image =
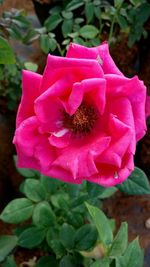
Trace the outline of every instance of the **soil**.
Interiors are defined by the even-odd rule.
[[[117,227],[119,227],[121,221],[127,221],[129,225],[129,239],[131,240],[138,235],[140,240],[141,245],[145,250],[145,267],[150,267],[150,229],[147,229],[145,225],[146,221],[150,216],[150,196],[125,196],[119,192],[109,199],[104,201],[104,209],[110,218],[111,217],[116,218]],[[17,173],[12,159],[12,155],[15,154],[15,149],[12,143],[13,134],[15,127],[15,113],[8,112],[5,108],[5,101],[0,100],[0,105],[0,175],[1,173],[0,182],[0,210],[2,210],[9,201],[19,196],[19,185],[23,178]],[[150,94],[150,75],[149,77],[150,69],[150,45],[149,40],[145,43],[140,44],[140,48],[136,45],[131,49],[128,48],[126,39],[111,48],[111,53],[118,66],[125,75],[132,76],[138,73],[139,77],[143,80],[148,89],[148,93]],[[135,159],[135,163],[145,171],[150,178],[150,123],[148,123],[148,130],[146,135],[138,145]],[[33,62],[38,63],[39,67],[38,72],[42,73],[46,60],[46,56],[40,51],[37,42],[34,47],[26,47],[26,51],[24,50],[25,46],[20,48],[20,55],[23,51],[25,57],[29,57]],[[0,13],[7,10],[11,7],[16,8],[23,8],[34,15],[33,5],[31,0],[5,0],[1,8]],[[17,262],[17,266],[24,261],[27,261],[35,256],[37,257],[41,256],[41,252],[36,250],[28,250],[19,248],[15,253],[15,257]],[[0,234],[9,234],[13,233],[13,228],[14,226],[6,224],[0,221]]]

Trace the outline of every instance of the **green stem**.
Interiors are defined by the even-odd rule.
[[[109,35],[108,41],[109,45],[110,45],[113,33],[115,20],[116,19],[116,15],[114,15],[111,25]]]

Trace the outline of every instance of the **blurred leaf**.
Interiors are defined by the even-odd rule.
[[[53,51],[51,52],[55,51],[55,50],[57,47],[57,43],[56,39],[52,38],[49,38],[49,47],[50,51]]]
[[[91,2],[87,2],[85,6],[85,14],[87,22],[87,24],[92,21],[92,20],[94,16],[94,4]]]
[[[119,24],[122,30],[126,29],[128,26],[127,20],[122,16],[120,15],[118,15],[117,18]]]
[[[36,31],[32,29],[29,29],[25,36],[23,38],[23,43],[25,44],[29,44],[33,42],[35,40],[39,38],[40,34]]]
[[[80,37],[74,37],[73,40],[73,42],[78,44],[85,45],[85,41]]]
[[[14,53],[11,47],[7,41],[8,40],[6,40],[0,36],[0,64],[11,64],[15,63],[16,60],[15,57]]]
[[[50,206],[48,202],[44,201],[46,202],[43,201],[43,202],[38,203],[35,208],[33,214],[33,223],[38,226],[41,227],[46,227],[51,226],[55,224],[56,219],[55,215]]]
[[[135,167],[134,171],[131,174],[126,181],[121,184],[117,185],[117,186],[121,191],[130,195],[137,195],[146,194],[150,194],[150,187],[148,179],[145,173],[140,169],[136,167]]]
[[[144,261],[144,259],[143,250],[140,248],[138,239],[136,239],[132,241],[127,248],[123,256],[116,258],[116,267],[143,267]]]
[[[120,228],[112,244],[109,254],[110,257],[117,257],[123,255],[127,247],[128,243],[128,227],[127,223],[123,222],[125,223],[122,223]]]
[[[115,187],[111,187],[109,188],[105,188],[105,189],[100,196],[100,199],[103,199],[111,197],[115,192],[116,194],[116,190],[117,191]]]
[[[58,265],[57,266],[57,262],[55,258],[56,257],[51,256],[45,256],[41,257],[38,261],[36,265],[36,267],[52,267],[50,266],[54,267],[53,266],[57,267]]]
[[[26,179],[24,183],[24,185],[23,190],[25,195],[30,199],[35,202],[39,202],[40,201],[45,200],[46,196],[46,191],[44,187],[40,182],[40,181],[33,179]]]
[[[109,259],[107,258],[103,259],[98,260],[89,266],[92,267],[110,267],[109,263]]]
[[[60,267],[75,267],[74,262],[74,260],[72,256],[70,255],[65,255],[61,260],[59,266]]]
[[[76,23],[74,24],[80,24],[85,21],[83,20],[85,19],[78,17],[80,18],[75,18],[74,22]]]
[[[96,36],[99,32],[97,28],[95,26],[91,25],[84,25],[84,26],[80,28],[79,32],[82,37],[86,39],[86,38],[88,39],[92,39],[96,37]]]
[[[64,254],[65,256],[66,252],[65,249],[60,241],[61,240],[55,239],[53,240],[51,240],[49,246],[50,244],[50,246],[56,255],[56,259],[59,258],[61,258]]]
[[[83,5],[84,5],[84,2],[80,0],[72,0],[71,2],[70,0],[66,7],[67,10],[70,11],[74,10],[78,8]]]
[[[86,206],[89,212],[96,227],[98,231],[100,240],[101,240],[103,244],[107,247],[109,247],[113,240],[113,236],[109,221],[105,215],[101,210],[96,207],[92,206],[87,203],[86,202]]]
[[[98,237],[97,233],[96,228],[90,225],[91,224],[87,224],[82,226],[76,231],[74,239],[76,249],[79,251],[87,250],[93,247],[95,244],[97,240],[97,235]]]
[[[16,224],[24,221],[30,218],[32,214],[34,205],[33,205],[32,201],[26,198],[18,198],[13,200],[5,207],[0,216],[0,219],[5,222],[9,223],[13,223]]]
[[[73,12],[67,11],[63,10],[65,11],[62,11],[62,16],[66,19],[72,19],[73,17]]]
[[[49,38],[47,34],[42,34],[40,37],[40,43],[41,49],[42,49],[44,53],[48,54],[48,53],[50,49],[50,45]]]
[[[44,23],[45,28],[46,26],[47,31],[51,31],[55,29],[59,24],[62,20],[62,17],[58,14],[52,14],[54,15],[50,15],[46,21]]]
[[[84,224],[83,217],[80,213],[76,212],[68,212],[67,215],[67,222],[76,228],[78,228],[82,225]]]
[[[58,191],[58,186],[62,186],[60,185],[63,184],[62,182],[55,179],[53,179],[49,177],[42,175],[41,176],[40,180],[41,182],[48,194],[53,194]]]
[[[45,228],[43,231],[43,228],[39,228],[34,226],[29,228],[28,228],[23,231],[19,237],[18,244],[20,246],[26,248],[32,248],[37,246],[44,240],[45,236]]]
[[[114,5],[116,8],[121,7],[122,3],[123,5],[124,0],[114,0]]]
[[[31,71],[36,72],[38,68],[38,65],[34,63],[30,62],[25,62],[24,64],[26,69]]]
[[[65,19],[62,24],[62,32],[64,37],[68,36],[66,35],[72,32],[73,24],[73,20],[71,19]]]
[[[17,245],[18,238],[16,236],[8,235],[3,235],[1,236],[0,237],[0,262],[2,262],[6,257]]]
[[[100,6],[96,6],[95,8],[94,6],[94,13],[97,19],[100,20],[101,16],[101,7]]]
[[[13,255],[9,255],[11,256],[8,256],[2,264],[1,266],[4,267],[17,267],[17,266],[14,259]]]
[[[65,223],[61,226],[59,236],[61,241],[65,248],[70,249],[72,249],[74,246],[74,241],[75,229],[70,225]]]

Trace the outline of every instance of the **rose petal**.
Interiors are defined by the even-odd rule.
[[[21,102],[18,110],[16,122],[17,126],[18,127],[22,121],[26,119],[31,116],[34,116],[34,102],[36,98],[37,98],[39,94],[39,90],[42,78],[42,76],[33,72],[25,70],[23,70],[22,77],[22,91],[23,89],[22,95]]]
[[[99,61],[98,57],[100,57],[100,59],[102,62],[102,68],[105,74],[109,73],[107,74],[113,73],[119,75],[123,75],[117,67],[114,62],[111,56],[110,57],[109,48],[107,42],[104,42],[99,46],[92,48],[85,47],[81,45],[73,43],[70,44],[66,56],[70,58],[76,58],[97,59],[97,61]]]
[[[48,89],[50,87],[57,81],[58,81],[62,78],[66,78],[68,80],[68,84],[81,81],[81,80],[89,78],[103,78],[104,74],[102,69],[98,62],[95,60],[79,59],[59,57],[57,56],[48,55],[48,58],[46,67],[43,76],[41,88],[41,93]]]
[[[150,96],[147,96],[146,99],[146,117],[147,119],[150,115]]]
[[[139,80],[136,76],[130,79],[123,77],[115,75],[107,75],[105,76],[107,83],[107,90],[109,95],[113,95],[116,99],[118,95],[119,96],[122,96],[120,97],[126,96],[129,100],[132,106],[132,111],[134,119],[135,130],[136,134],[136,139],[137,141],[141,139],[145,134],[146,130],[145,111],[146,92],[146,88],[143,83],[143,82]]]
[[[38,131],[38,128],[39,124],[37,118],[34,116],[23,121],[20,125],[16,130],[15,135],[13,141],[14,144],[17,145],[18,149],[20,148],[20,151],[27,156],[32,157],[34,153],[34,149],[35,147],[39,142],[41,137]]]
[[[79,83],[75,83],[73,86],[72,91],[69,98],[68,103],[68,110],[67,110],[70,115],[74,114],[78,107],[81,105],[82,101],[89,102],[89,105],[92,104],[98,109],[100,114],[103,114],[105,106],[105,95],[106,91],[105,84],[105,80],[103,79],[94,78],[92,79],[86,79]]]

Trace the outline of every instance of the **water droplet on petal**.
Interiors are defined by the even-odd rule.
[[[96,59],[101,66],[103,63],[103,61],[99,55],[98,55]]]
[[[54,132],[53,135],[57,137],[61,137],[66,134],[69,130],[65,128],[57,132]]]
[[[116,170],[114,173],[114,178],[117,179],[119,178],[118,173]]]

